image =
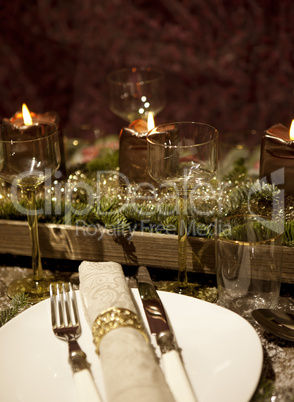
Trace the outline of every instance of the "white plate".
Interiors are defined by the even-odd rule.
[[[163,292],[159,293],[173,327],[178,343],[182,350],[183,359],[191,381],[200,402],[247,402],[254,392],[260,377],[263,357],[261,343],[253,327],[241,317],[224,308],[189,297]],[[77,402],[71,370],[67,360],[67,344],[55,338],[51,329],[50,308],[49,300],[46,300],[30,308],[0,328],[0,354],[1,358],[0,373],[1,384],[0,389],[0,400],[7,402],[21,401],[26,402]],[[95,352],[90,329],[82,313],[82,307],[80,303],[81,324],[83,332],[79,343],[87,355],[98,386],[103,397],[105,397],[99,360]],[[132,290],[139,307],[143,311],[137,290]]]

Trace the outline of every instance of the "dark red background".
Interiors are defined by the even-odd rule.
[[[276,123],[289,125],[294,115],[293,91],[294,87],[294,0],[158,0],[95,0],[43,0],[35,1],[6,0],[0,7],[0,117],[10,117],[25,101],[30,109],[38,113],[54,109],[60,114],[64,125],[89,124],[95,125],[109,132],[117,132],[125,123],[108,110],[106,76],[108,72],[126,66],[147,65],[160,67],[167,73],[167,106],[157,119],[157,123],[178,120],[194,120],[212,124],[222,132],[230,130],[257,129],[262,130]]]

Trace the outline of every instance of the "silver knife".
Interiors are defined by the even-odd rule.
[[[197,400],[184,367],[174,336],[169,324],[163,305],[153,284],[148,271],[146,267],[139,267],[136,276],[138,288],[151,333],[156,335],[156,340],[161,352],[161,361],[167,384],[168,384],[176,402],[196,402]]]

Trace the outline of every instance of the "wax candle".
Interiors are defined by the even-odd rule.
[[[285,192],[285,195],[294,195],[294,127],[293,120],[290,129],[281,124],[277,124],[268,129],[263,136],[261,146],[260,169],[260,179],[266,178],[269,183],[276,184],[279,188],[283,188]]]
[[[148,131],[154,127],[154,121],[151,113],[148,118],[148,123],[144,120],[139,119],[134,121],[127,127],[121,130],[119,138],[119,162],[120,172],[126,176],[129,181],[139,183],[150,182],[151,180],[147,170],[147,139],[146,139]]]
[[[31,117],[33,125],[35,123],[41,122],[46,123],[52,123],[59,127],[60,120],[59,115],[55,112],[48,112],[41,114],[37,114],[33,112],[29,111],[28,112]],[[19,111],[14,114],[11,118],[4,118],[3,121],[5,123],[9,123],[17,126],[21,126],[25,124],[24,119],[24,113],[25,115],[27,109],[25,105],[23,105],[23,109],[21,112]]]
[[[61,162],[59,170],[60,170],[64,176],[66,173],[65,162],[64,149],[63,134],[60,125],[60,117],[56,112],[52,111],[47,112],[40,114],[35,113],[28,110],[27,106],[23,103],[21,112],[19,111],[15,113],[12,117],[3,119],[3,122],[15,125],[20,127],[31,124],[46,123],[51,123],[56,125],[58,130],[59,136],[59,142],[61,157]]]

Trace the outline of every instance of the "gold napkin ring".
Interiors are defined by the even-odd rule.
[[[144,328],[138,316],[133,312],[127,309],[123,308],[111,307],[100,314],[95,320],[92,327],[93,340],[96,347],[96,353],[99,354],[99,349],[100,343],[104,335],[117,328],[128,327],[134,328],[140,332],[144,337],[147,343],[149,342],[148,337],[144,330]]]

